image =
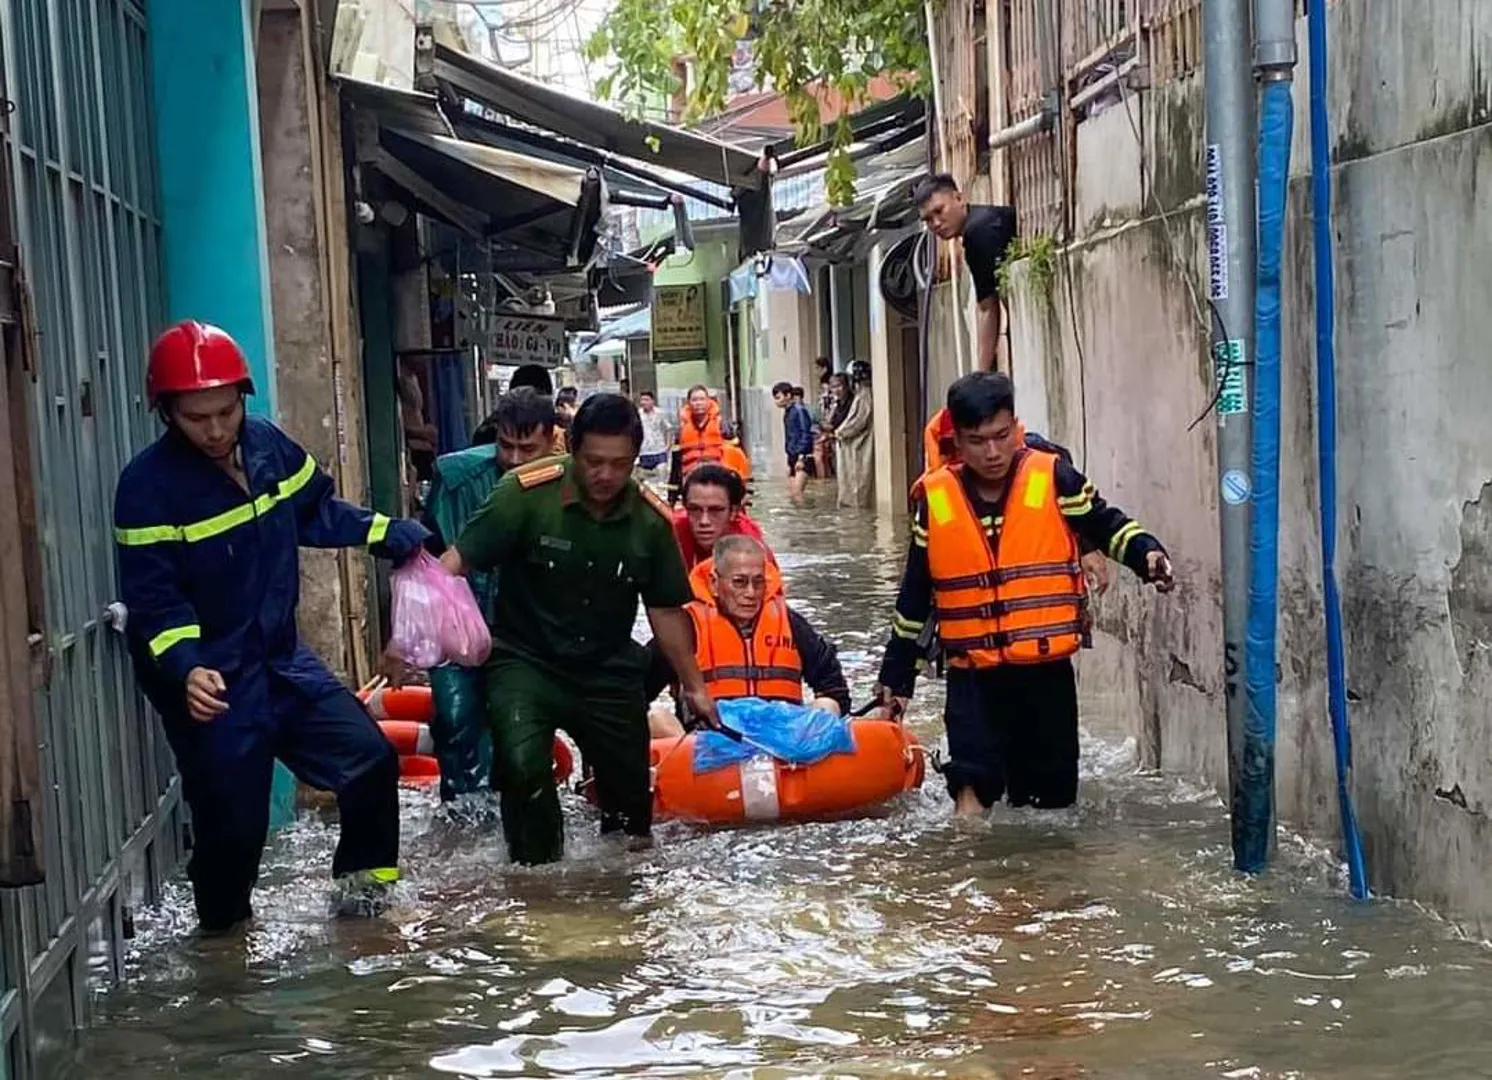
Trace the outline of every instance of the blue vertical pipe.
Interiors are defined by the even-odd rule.
[[[1346,695],[1342,615],[1336,572],[1336,405],[1334,350],[1334,283],[1329,136],[1326,93],[1327,71],[1327,42],[1325,4],[1312,1],[1308,14],[1312,190],[1313,200],[1317,392],[1317,433],[1321,542],[1327,654],[1329,708],[1337,770],[1337,791],[1351,895],[1360,900],[1368,896],[1365,860],[1351,795],[1351,744]]]
[[[1259,112],[1257,271],[1252,459],[1253,512],[1251,522],[1248,622],[1245,643],[1246,722],[1242,768],[1242,805],[1234,810],[1245,820],[1235,825],[1235,864],[1245,872],[1259,872],[1267,865],[1273,848],[1275,738],[1276,734],[1276,661],[1279,450],[1280,446],[1281,266],[1293,120],[1292,84],[1285,78],[1264,83]]]

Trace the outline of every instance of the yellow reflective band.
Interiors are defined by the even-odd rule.
[[[130,529],[116,526],[114,530],[116,542],[123,546],[144,546],[166,542],[178,542],[184,539],[183,530],[174,526],[154,526]]]
[[[907,619],[898,612],[893,612],[893,635],[900,638],[915,640],[921,633],[924,627],[925,623]]]
[[[388,517],[380,513],[375,513],[367,535],[366,544],[370,545],[382,542],[386,536],[391,523]]]
[[[954,512],[947,494],[942,488],[937,488],[927,493],[927,501],[930,514],[934,522],[940,525],[947,525],[953,520]]]
[[[1033,471],[1026,482],[1023,503],[1026,508],[1038,509],[1045,505],[1050,492],[1050,475],[1045,472]]]
[[[1123,562],[1128,543],[1136,536],[1141,534],[1145,531],[1141,525],[1136,522],[1131,521],[1121,528],[1111,540],[1109,548],[1110,557],[1119,562]]]
[[[183,527],[184,539],[190,543],[205,540],[252,521],[261,512],[266,512],[274,507],[273,496],[263,495],[252,503],[239,506],[204,520],[192,523]]]
[[[200,625],[193,624],[173,628],[163,631],[151,639],[148,645],[152,658],[158,658],[175,645],[185,640],[197,640],[201,638],[202,633]]]
[[[278,488],[278,500],[285,500],[292,497],[309,482],[316,472],[317,466],[313,457],[307,452],[306,458],[299,470],[288,479],[280,481]]]
[[[392,884],[400,881],[400,870],[395,867],[384,867],[380,868],[374,868],[367,871],[368,878],[373,882],[381,884]]]
[[[1092,508],[1092,500],[1084,499],[1077,502],[1059,504],[1060,511],[1063,515],[1078,517],[1083,516],[1091,512]]]
[[[175,541],[198,542],[220,535],[270,512],[280,503],[290,499],[307,484],[316,473],[317,467],[313,457],[307,453],[306,459],[296,473],[276,485],[276,492],[261,494],[252,501],[211,517],[182,526],[155,526],[133,529],[115,528],[116,542],[126,546],[138,546]]]

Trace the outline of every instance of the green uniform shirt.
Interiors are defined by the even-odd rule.
[[[596,519],[582,502],[572,462],[567,458],[536,462],[506,474],[455,542],[464,561],[475,570],[496,571],[501,582],[492,619],[494,658],[519,657],[560,678],[594,684],[639,683],[646,668],[646,652],[631,638],[639,597],[647,607],[680,607],[693,598],[666,506],[631,482],[604,519]]]

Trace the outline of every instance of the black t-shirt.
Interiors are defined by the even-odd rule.
[[[971,205],[969,210],[962,238],[966,260],[973,278],[977,300],[983,301],[995,296],[998,290],[997,271],[1016,235],[1016,212],[1013,206]]]

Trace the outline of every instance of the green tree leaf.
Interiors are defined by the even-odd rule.
[[[731,69],[738,44],[747,39],[752,46],[755,86],[781,92],[798,142],[804,146],[824,138],[818,88],[827,86],[838,93],[851,113],[869,105],[871,80],[884,75],[906,91],[922,94],[931,82],[923,4],[917,0],[618,0],[586,49],[594,62],[610,56],[615,62],[615,72],[598,86],[598,92],[636,113],[669,100],[684,88],[686,123],[720,113],[727,105]],[[846,115],[834,118],[825,180],[831,205],[846,205],[854,199],[855,165],[848,154],[853,135]],[[689,86],[682,87],[675,63],[686,59],[690,73]]]

